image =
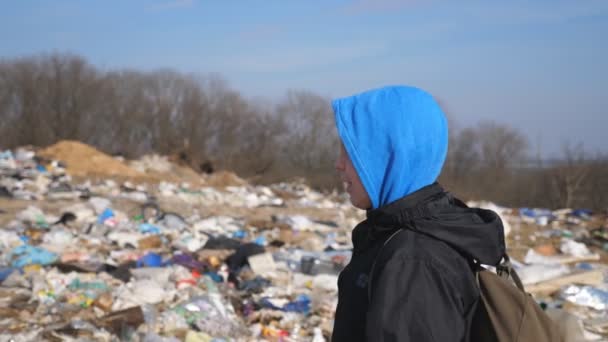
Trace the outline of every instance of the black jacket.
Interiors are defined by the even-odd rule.
[[[493,265],[499,262],[505,251],[503,227],[498,215],[488,210],[469,208],[444,190],[437,184],[433,184],[386,206],[368,211],[366,220],[355,227],[352,234],[354,248],[351,262],[341,273],[338,280],[339,298],[335,319],[332,342],[367,341],[371,342],[406,341],[421,342],[467,341],[472,311],[476,308],[479,293],[471,266],[471,260]],[[385,247],[381,248],[387,238],[400,228],[404,228]],[[371,281],[371,303],[368,303],[368,287]],[[370,281],[370,271],[374,263],[374,277]]]

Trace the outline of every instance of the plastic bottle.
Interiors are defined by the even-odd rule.
[[[326,342],[326,341],[322,333],[322,332],[321,328],[317,327],[313,329],[314,335],[312,342]]]
[[[157,323],[157,319],[158,313],[155,306],[151,304],[145,304],[141,306],[141,309],[143,313],[144,321],[146,325],[147,329],[147,332],[150,333],[155,332],[156,325]]]
[[[292,330],[288,340],[290,342],[299,342],[301,341],[300,336],[300,329],[301,329],[299,324],[295,324],[293,329]]]

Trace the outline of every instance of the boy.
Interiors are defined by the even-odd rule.
[[[351,262],[341,273],[338,281],[339,297],[332,338],[333,342],[372,341],[468,341],[471,318],[480,297],[471,262],[496,265],[505,253],[503,227],[499,217],[492,211],[469,208],[444,190],[436,182],[447,154],[448,130],[445,115],[431,95],[420,89],[404,86],[391,86],[332,101],[337,129],[342,143],[336,169],[345,183],[352,205],[367,211],[367,219],[357,225],[351,234],[354,247]]]

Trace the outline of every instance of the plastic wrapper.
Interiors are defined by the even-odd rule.
[[[562,276],[570,273],[570,268],[564,265],[556,264],[532,264],[534,265],[525,266],[518,269],[517,270],[523,284],[527,285],[529,284],[533,284],[548,280]]]
[[[234,313],[229,304],[223,302],[212,295],[205,296],[200,296],[192,299],[187,302],[174,308],[173,311],[185,319],[188,324],[208,333],[214,336],[231,337],[238,337],[249,332],[241,325],[239,320]]]
[[[565,288],[562,292],[562,298],[578,305],[592,308],[599,311],[603,311],[608,310],[608,291],[603,290],[589,286],[577,286],[573,285]]]

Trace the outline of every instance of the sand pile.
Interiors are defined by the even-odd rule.
[[[204,185],[204,180],[197,172],[185,165],[181,165],[170,160],[169,157],[153,154],[151,155],[146,155],[139,159],[130,161],[128,165],[135,170],[145,174],[154,179],[159,181],[182,182],[186,182],[195,185]]]
[[[235,173],[228,171],[219,171],[207,176],[205,180],[207,185],[216,187],[239,186],[244,186],[248,184],[246,181],[239,177]]]
[[[145,174],[139,172],[131,168],[121,161],[114,158],[88,145],[75,141],[65,140],[38,151],[38,155],[42,157],[61,161],[66,164],[67,172],[73,176],[114,176],[132,178],[148,178]]]

